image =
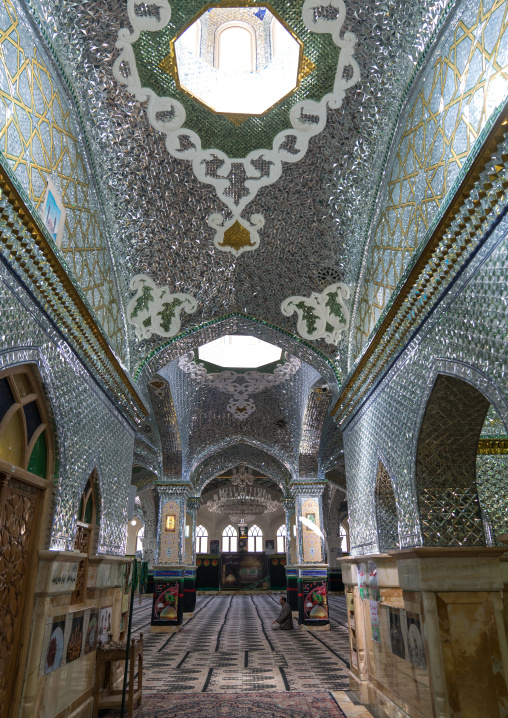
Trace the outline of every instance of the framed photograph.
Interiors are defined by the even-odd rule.
[[[58,248],[62,248],[61,247],[66,215],[66,210],[56,187],[50,178],[48,179],[43,202],[42,219],[44,224]]]
[[[73,615],[69,640],[67,644],[66,663],[69,663],[79,658],[82,654],[83,642],[83,634],[84,612],[80,612]]]
[[[112,607],[107,607],[105,608],[101,608],[100,612],[99,627],[99,632],[98,639],[103,643],[109,643],[109,634],[112,629]]]
[[[166,515],[165,530],[167,532],[172,532],[172,533],[176,531],[176,515],[174,514],[168,514],[170,515]]]
[[[98,641],[99,629],[99,615],[98,610],[94,609],[90,612],[87,630],[86,628],[84,651],[85,655],[96,650]]]
[[[210,543],[210,554],[213,555],[218,555],[220,551],[219,544],[219,540],[211,540]]]
[[[66,616],[62,615],[53,617],[49,635],[44,656],[44,674],[47,674],[60,668],[64,658],[64,636],[66,624]]]
[[[273,552],[275,551],[275,547],[274,540],[266,539],[265,542],[265,551],[269,552]]]

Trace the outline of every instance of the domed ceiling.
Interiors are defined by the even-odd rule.
[[[331,472],[330,457],[340,456],[340,440],[325,410],[338,389],[345,366],[352,299],[361,268],[366,218],[373,205],[386,147],[405,88],[420,53],[445,9],[445,0],[392,1],[358,0],[286,0],[203,3],[198,0],[101,0],[54,3],[32,0],[36,13],[74,88],[85,124],[99,188],[111,229],[110,243],[129,336],[129,370],[154,411],[149,421],[151,451],[160,455],[165,479],[196,476],[210,458],[242,442],[247,452],[264,452],[278,463],[276,471],[297,474],[303,463],[316,475]],[[267,42],[254,58],[254,71],[264,72],[271,62],[269,18],[274,17],[299,45],[296,86],[260,115],[215,111],[181,84],[174,42],[199,19],[201,36],[193,62],[208,62],[213,71],[213,47],[207,44],[216,13],[230,24],[242,12],[242,22]],[[227,334],[251,334],[280,347],[299,367],[285,382],[268,385],[243,405],[256,408],[240,421],[228,405],[230,397],[183,369],[179,361],[205,343]],[[218,474],[233,465],[230,456],[214,466]],[[316,394],[325,388],[326,402]]]

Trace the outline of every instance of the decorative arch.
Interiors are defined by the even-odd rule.
[[[36,378],[33,365],[29,364],[20,364],[0,372],[0,459],[20,469],[45,479],[50,479],[53,472],[53,436],[45,401]]]
[[[96,552],[98,548],[101,529],[102,509],[102,498],[101,479],[102,471],[100,455],[97,453],[90,456],[85,464],[85,468],[81,476],[81,479],[76,488],[75,497],[75,509],[73,530],[75,531],[76,527],[76,521],[79,521],[78,514],[82,496],[89,481],[93,480],[94,484],[93,488],[95,504],[95,520],[94,525],[92,551]]]
[[[52,480],[54,473],[53,435],[48,408],[37,373],[37,367],[25,361],[2,368],[0,363],[0,487],[0,593],[6,598],[0,602],[0,650],[2,657],[0,664],[0,701],[2,715],[18,714],[16,698],[22,676],[18,668],[23,663],[23,647],[28,644],[34,602],[36,569],[38,564],[37,550],[41,547],[41,535],[45,526],[49,526],[48,495],[54,490]]]
[[[234,437],[229,445],[214,448],[199,460],[190,476],[190,480],[196,485],[196,492],[202,493],[208,483],[218,475],[242,462],[247,464],[261,473],[265,473],[280,486],[281,490],[285,491],[288,480],[293,474],[289,469],[274,453],[269,447],[261,446],[246,440],[238,441]]]
[[[224,316],[212,321],[205,322],[193,328],[180,333],[163,344],[141,363],[135,372],[134,377],[137,383],[146,383],[165,366],[177,358],[190,351],[195,351],[199,346],[229,334],[249,334],[277,346],[304,361],[320,373],[332,393],[334,401],[338,395],[341,374],[331,359],[309,342],[294,334],[275,325],[268,325],[264,321],[238,313]]]
[[[375,500],[376,520],[378,539],[378,548],[380,552],[385,552],[389,550],[395,550],[399,548],[399,539],[397,509],[395,495],[391,479],[385,466],[381,460],[379,460],[376,477],[375,494]]]
[[[486,545],[486,540],[476,483],[476,457],[479,437],[490,403],[486,395],[472,384],[458,377],[439,373],[436,378],[425,409],[418,437],[416,457],[416,484],[419,514],[423,544],[429,546]]]

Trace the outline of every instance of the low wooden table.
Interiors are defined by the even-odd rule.
[[[113,689],[113,679],[112,662],[126,660],[127,641],[112,641],[104,645],[99,641],[97,652],[95,685],[94,690],[94,709],[93,718],[98,718],[98,710],[121,707],[123,690]],[[137,642],[133,638],[129,650],[129,677],[126,698],[127,714],[129,718],[133,717],[134,704],[141,706],[142,694],[143,644],[143,632]],[[136,664],[138,658],[138,682],[137,689],[134,689],[134,679]]]

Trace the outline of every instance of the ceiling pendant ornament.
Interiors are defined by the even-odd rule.
[[[281,303],[281,313],[288,317],[296,312],[298,317],[297,330],[301,337],[310,340],[324,339],[328,344],[338,345],[341,334],[349,328],[350,316],[346,301],[350,296],[350,288],[339,281],[327,287],[322,293],[312,292],[311,297],[293,296],[288,298]]]
[[[302,362],[297,357],[289,356],[286,362],[277,365],[273,373],[253,371],[241,373],[233,371],[226,371],[214,373],[208,373],[204,365],[194,361],[194,352],[192,351],[180,357],[178,362],[179,368],[193,379],[198,382],[223,393],[231,396],[226,409],[239,421],[244,421],[255,411],[256,407],[250,396],[285,382],[299,370]]]
[[[217,248],[222,250],[230,252],[239,257],[242,252],[255,250],[259,245],[259,237],[258,230],[263,227],[265,221],[263,215],[259,214],[252,214],[249,223],[241,217],[231,219],[226,221],[223,215],[217,213],[210,215],[207,221],[210,227],[216,229],[216,234],[214,239],[214,243]]]
[[[158,288],[151,278],[141,273],[133,277],[130,282],[130,289],[136,292],[135,296],[130,300],[127,306],[127,321],[135,327],[136,335],[139,339],[149,339],[154,333],[164,337],[171,337],[176,335],[180,329],[181,325],[180,315],[182,311],[192,314],[197,310],[197,300],[192,295],[181,293],[171,293],[168,285]]]
[[[143,86],[139,76],[142,69],[144,79],[154,75],[153,71],[147,75],[146,68],[138,68],[134,46],[141,36],[163,31],[171,20],[171,7],[168,0],[147,0],[141,4],[128,0],[127,9],[133,32],[126,28],[119,30],[117,43],[120,53],[113,66],[113,74],[118,82],[126,86],[139,102],[148,101],[147,114],[152,127],[166,136],[166,149],[176,159],[191,161],[195,176],[202,182],[213,186],[219,198],[228,210],[221,223],[215,214],[208,218],[209,225],[217,230],[214,242],[218,249],[238,255],[242,252],[255,250],[259,244],[258,231],[264,224],[263,215],[256,214],[245,220],[241,215],[261,188],[277,181],[282,174],[282,162],[295,163],[304,157],[312,137],[320,133],[326,125],[328,108],[337,110],[342,104],[346,91],[360,80],[359,66],[353,56],[357,37],[349,32],[341,33],[346,14],[344,0],[330,0],[325,7],[322,0],[305,0],[301,13],[304,25],[310,33],[329,34],[339,51],[333,88],[318,101],[306,99],[295,103],[288,111],[287,123],[291,127],[276,133],[271,149],[259,148],[248,152],[245,157],[233,158],[220,149],[203,148],[201,138],[197,132],[184,126],[187,118],[186,110],[180,101],[170,96],[159,96],[152,87]],[[245,179],[243,192],[235,191],[235,175],[239,166]],[[237,224],[233,240],[225,241],[225,233]],[[249,244],[242,236],[239,226],[250,233]],[[319,63],[311,77],[320,71]]]
[[[242,462],[238,467],[234,467],[232,473],[231,480],[230,478],[232,484],[240,488],[244,488],[248,485],[252,485],[254,480],[252,468],[248,467]]]

